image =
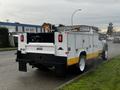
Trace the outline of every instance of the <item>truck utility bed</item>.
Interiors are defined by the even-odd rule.
[[[56,73],[61,74],[65,73],[65,70],[70,66],[77,66],[77,69],[78,67],[80,71],[84,71],[85,67],[87,63],[86,62],[90,61],[90,59],[92,60],[101,56],[104,58],[107,58],[107,50],[102,48],[104,48],[104,43],[101,42],[103,41],[99,39],[98,29],[94,28],[91,26],[80,26],[75,27],[67,27],[67,29],[66,31],[66,27],[62,28],[58,28],[61,29],[55,32],[47,33],[21,33],[18,38],[18,48],[17,57],[17,61],[19,64],[19,70],[22,71],[27,71],[27,67],[26,64],[29,63],[32,67],[36,67],[40,69],[42,67],[47,67],[47,68],[51,67],[55,67],[55,69]],[[71,30],[68,31],[68,28],[69,29]]]

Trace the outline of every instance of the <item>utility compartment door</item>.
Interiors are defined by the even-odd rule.
[[[79,56],[82,51],[86,51],[88,54],[91,50],[91,44],[90,39],[92,38],[90,38],[88,33],[84,32],[86,33],[82,32],[81,33],[77,33],[76,36],[76,57],[80,57]]]
[[[68,60],[71,59],[75,58],[75,43],[76,43],[76,39],[75,39],[76,37],[75,34],[70,33],[68,34],[68,52],[70,53],[68,54]],[[68,62],[69,62],[69,61]]]

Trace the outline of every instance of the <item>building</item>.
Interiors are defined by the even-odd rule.
[[[40,25],[36,25],[26,24],[17,23],[5,22],[0,22],[0,27],[4,27],[8,28],[10,34],[11,33],[15,33],[15,34],[23,32],[28,32],[31,33],[29,32],[34,33],[38,33],[42,31],[40,30],[42,30]]]
[[[38,33],[42,32],[42,27],[39,25],[23,24],[19,23],[3,22],[0,22],[0,27],[4,27],[8,29],[9,35],[9,39],[10,45],[14,47],[15,46],[17,46],[18,40],[17,36],[18,36],[19,33],[27,32],[28,33]]]

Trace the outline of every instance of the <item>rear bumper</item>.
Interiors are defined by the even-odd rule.
[[[17,55],[16,61],[18,62],[29,63],[31,65],[36,65],[40,64],[46,66],[52,66],[63,65],[67,65],[67,57],[63,57],[57,56],[50,54],[41,54],[33,53],[21,54],[20,50],[19,52],[18,50]]]

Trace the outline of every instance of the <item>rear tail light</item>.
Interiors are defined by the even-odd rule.
[[[20,41],[23,42],[24,42],[24,35],[21,35],[20,37]]]
[[[58,40],[59,42],[63,42],[63,35],[61,34],[58,35]]]

